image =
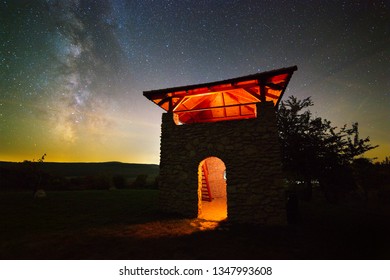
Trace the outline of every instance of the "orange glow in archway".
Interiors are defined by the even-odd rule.
[[[227,212],[226,167],[222,160],[216,157],[208,157],[199,164],[198,171],[198,218],[207,220],[220,221],[227,218]]]

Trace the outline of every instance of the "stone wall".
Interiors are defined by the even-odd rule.
[[[187,125],[175,125],[172,113],[164,113],[162,119],[159,201],[161,209],[166,212],[179,213],[186,217],[195,218],[198,214],[198,167],[201,161],[208,157],[213,156],[220,158],[225,164],[227,173],[227,191],[228,217],[229,221],[236,222],[262,224],[286,224],[285,201],[285,192],[281,170],[281,161],[280,148],[278,140],[275,111],[273,103],[257,103],[258,117],[254,119],[218,122],[214,123],[198,123]]]

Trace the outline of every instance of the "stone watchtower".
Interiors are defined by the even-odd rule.
[[[226,218],[230,221],[235,222],[273,225],[286,223],[285,200],[285,192],[282,175],[281,158],[275,111],[294,71],[298,68],[295,66],[217,82],[149,91],[144,91],[144,96],[167,111],[162,117],[159,199],[161,209],[166,212],[177,213],[190,218],[202,218],[212,220],[221,220]]]

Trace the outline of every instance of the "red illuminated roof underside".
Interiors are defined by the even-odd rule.
[[[255,118],[257,114],[256,109],[256,103],[267,101],[272,101],[277,107],[291,78],[293,72],[297,70],[297,66],[287,68],[284,68],[266,72],[215,82],[156,90],[148,91],[144,91],[143,95],[156,104],[168,112],[173,112],[180,123],[188,123],[211,122],[242,119]]]

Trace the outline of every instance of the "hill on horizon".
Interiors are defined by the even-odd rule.
[[[135,177],[141,174],[147,175],[151,177],[156,177],[159,172],[159,165],[155,164],[121,163],[123,162],[70,162],[72,163],[65,162],[44,162],[39,165],[41,170],[56,176],[70,177],[91,176],[98,174],[121,175],[128,177]],[[15,168],[22,163],[0,161],[0,169],[11,169]]]
[[[159,165],[153,164],[142,164],[113,162],[91,163],[68,163],[50,162],[34,163],[24,162],[20,163],[12,162],[0,162],[0,190],[32,190],[41,187],[47,188],[53,190],[75,190],[98,189],[106,189],[114,187],[119,188],[143,188],[147,187],[151,188],[156,187],[156,182],[159,172]]]

